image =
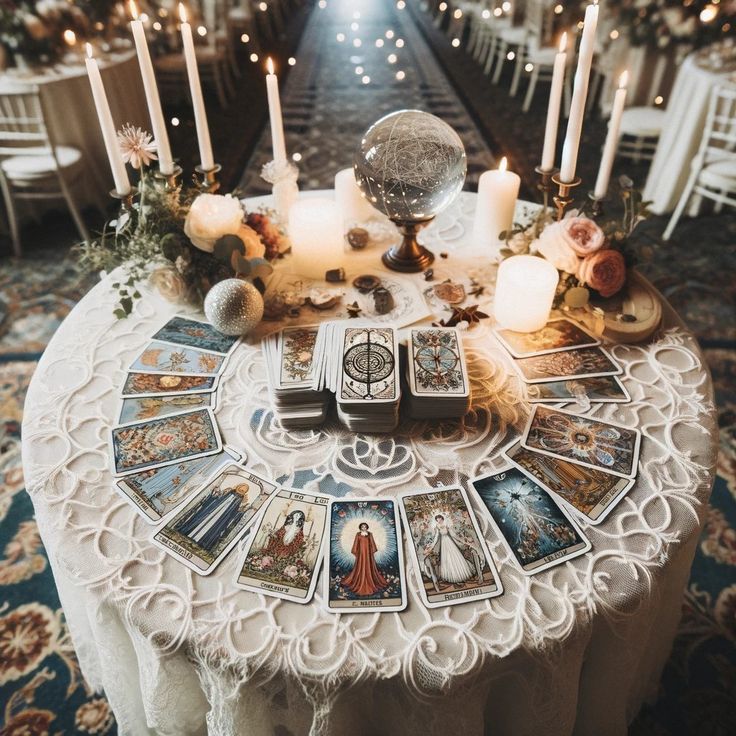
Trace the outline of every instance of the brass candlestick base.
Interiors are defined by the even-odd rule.
[[[581,179],[577,176],[570,182],[563,182],[559,177],[559,173],[552,177],[552,182],[559,187],[558,194],[553,197],[553,201],[557,211],[556,215],[558,221],[563,219],[566,210],[574,200],[571,194],[571,190],[581,184]]]
[[[110,190],[110,196],[114,199],[118,200],[120,204],[120,214],[130,214],[133,210],[135,197],[138,193],[138,189],[132,186],[127,194],[121,194],[115,190]]]
[[[154,178],[157,184],[166,191],[175,191],[179,186],[179,179],[183,171],[179,165],[175,165],[173,171],[169,174],[165,174],[158,170],[154,171]]]
[[[417,221],[408,221],[392,220],[403,236],[402,242],[386,251],[382,257],[383,264],[389,269],[402,272],[421,272],[434,262],[434,254],[417,242],[417,235],[420,230],[431,222],[434,218]]]
[[[591,210],[591,214],[593,219],[599,219],[604,213],[603,204],[604,198],[597,198],[592,191],[588,193],[588,198],[592,201]]]
[[[549,208],[549,199],[553,190],[552,177],[559,171],[554,168],[545,171],[540,165],[535,168],[535,172],[539,175],[540,180],[536,188],[542,193],[543,203],[544,212]]]
[[[217,180],[217,175],[221,170],[222,166],[216,163],[212,169],[204,169],[200,166],[195,167],[195,172],[202,178],[198,183],[199,188],[202,193],[214,193],[220,188],[220,184]]]

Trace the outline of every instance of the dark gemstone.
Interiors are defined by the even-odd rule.
[[[430,281],[433,280],[434,276],[434,272],[432,268],[428,268],[424,273],[424,277],[426,281]]]
[[[637,319],[634,315],[626,313],[621,314],[621,321],[629,323],[632,323],[637,321]]]
[[[345,272],[344,268],[340,267],[341,268],[331,269],[326,271],[325,278],[327,282],[331,282],[336,283],[345,281]]]
[[[363,249],[368,245],[369,239],[369,234],[367,230],[363,228],[356,227],[349,230],[347,234],[347,239],[350,246],[355,249]]]
[[[394,301],[391,292],[386,288],[379,286],[373,290],[372,294],[376,311],[380,316],[388,313],[394,308]]]
[[[352,283],[353,285],[360,293],[365,294],[369,293],[380,286],[381,282],[377,276],[367,274],[365,275],[361,275],[355,278]]]

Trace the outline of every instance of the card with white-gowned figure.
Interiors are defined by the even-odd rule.
[[[463,490],[457,486],[401,494],[399,501],[402,518],[409,533],[410,553],[420,584],[419,591],[425,605],[430,608],[494,597],[504,592],[499,577]]]
[[[472,480],[471,485],[486,509],[495,530],[522,571],[528,575],[535,574],[585,553],[591,548],[591,544],[570,516],[555,501],[549,493],[513,465],[491,474]]]
[[[332,500],[329,509],[329,539],[325,568],[325,603],[328,611],[346,613],[370,613],[403,610],[406,606],[406,591],[402,544],[396,502],[391,499],[367,498],[350,500]]]
[[[316,586],[323,549],[327,519],[327,511],[330,497],[301,491],[283,489],[274,494],[255,526],[249,540],[238,575],[236,585],[245,589],[304,604],[311,600]]]
[[[248,528],[263,505],[277,489],[277,485],[256,475],[238,463],[232,462],[219,469],[179,513],[154,534],[153,541],[171,555],[200,575],[210,574]]]

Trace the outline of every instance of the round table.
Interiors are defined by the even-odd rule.
[[[77,63],[67,63],[41,70],[35,69],[24,70],[10,69],[1,74],[0,91],[17,83],[37,86],[40,92],[49,134],[54,144],[71,146],[80,150],[83,155],[86,173],[75,188],[74,196],[79,206],[92,205],[106,213],[113,181],[84,63],[80,55]],[[98,59],[114,122],[119,129],[126,122],[150,131],[150,124],[135,50],[124,50],[103,55]],[[23,215],[39,215],[51,205],[47,202],[18,201]]]
[[[239,555],[234,551],[210,577],[199,577],[149,542],[154,530],[112,489],[107,438],[127,368],[159,325],[179,310],[147,289],[130,318],[117,321],[112,313],[116,295],[107,277],[76,306],[47,347],[28,391],[23,426],[23,464],[29,490],[83,673],[93,687],[105,690],[123,734],[379,734],[482,734],[485,723],[493,734],[623,734],[644,698],[653,693],[679,620],[681,599],[714,475],[716,428],[711,382],[696,341],[666,304],[663,327],[648,344],[612,346],[633,402],[592,406],[595,415],[638,426],[644,434],[637,482],[615,511],[598,527],[584,526],[593,551],[531,578],[520,574],[479,510],[480,525],[498,565],[505,592],[493,600],[428,610],[420,603],[414,571],[408,566],[409,607],[399,614],[334,615],[323,610],[320,584],[313,602],[304,606],[237,589],[233,583]],[[462,422],[402,422],[393,435],[353,435],[332,418],[318,431],[286,432],[275,422],[269,403],[263,357],[256,345],[238,346],[222,379],[217,417],[225,442],[248,453],[248,466],[286,485],[322,491],[337,496],[395,495],[398,491],[465,481],[503,465],[498,450],[521,432],[530,409],[523,387],[485,320],[465,334],[473,394],[473,408]],[[428,229],[424,240],[448,257],[435,262],[436,281],[467,270],[489,279],[480,303],[492,300],[494,267],[488,253],[469,244],[475,195],[465,193]]]

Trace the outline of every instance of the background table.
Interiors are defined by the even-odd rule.
[[[711,93],[715,86],[727,81],[729,72],[713,72],[699,66],[694,53],[685,59],[676,79],[667,107],[662,131],[643,192],[644,200],[652,202],[650,209],[657,214],[671,212],[675,207],[685,187],[691,171],[691,163],[700,145]]]
[[[55,144],[72,146],[82,151],[85,164],[85,174],[75,189],[74,196],[80,206],[93,205],[105,213],[109,202],[109,192],[114,186],[84,63],[80,55],[78,64],[67,64],[42,70],[7,70],[0,75],[0,91],[14,83],[33,84],[39,87],[51,139]],[[116,129],[128,122],[150,131],[150,126],[140,72],[135,51],[127,50],[101,56],[99,60],[103,80]],[[50,206],[48,202],[36,202],[18,201],[21,214],[39,215]]]
[[[495,734],[623,734],[644,697],[653,693],[679,618],[681,601],[713,477],[716,445],[712,387],[696,342],[668,306],[662,331],[650,345],[613,347],[633,403],[593,406],[594,414],[640,427],[644,435],[637,483],[603,525],[584,528],[594,545],[590,553],[531,578],[522,576],[479,513],[481,527],[498,562],[505,594],[493,600],[428,611],[419,601],[415,572],[409,567],[409,604],[404,613],[335,615],[323,611],[319,584],[315,600],[307,607],[236,589],[233,584],[239,553],[233,552],[210,577],[201,578],[151,544],[152,528],[112,489],[107,441],[127,367],[176,308],[148,291],[129,319],[118,321],[111,315],[116,296],[107,279],[93,289],[65,320],[43,356],[28,392],[23,423],[23,459],[27,483],[83,672],[94,687],[105,689],[123,734],[307,734],[395,734],[482,734],[485,721]],[[473,411],[461,422],[403,422],[393,435],[353,435],[332,419],[319,431],[286,432],[273,420],[262,355],[254,346],[240,345],[222,377],[217,417],[226,442],[247,452],[253,470],[292,486],[321,490],[336,496],[395,495],[397,491],[460,482],[501,466],[498,450],[521,431],[529,411],[522,385],[485,321],[465,336],[473,394]],[[494,270],[489,253],[468,244],[475,195],[465,194],[425,232],[428,245],[449,255],[435,262],[436,281],[464,270],[489,281],[480,301],[492,299]]]

